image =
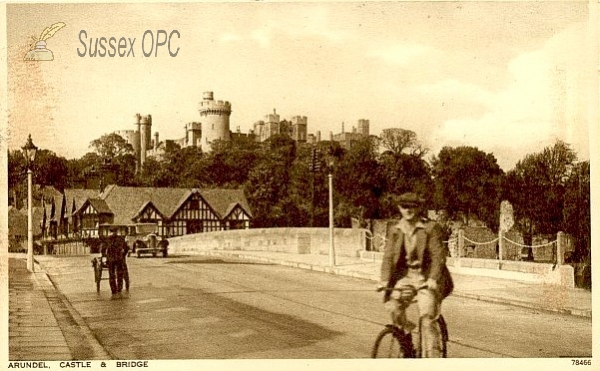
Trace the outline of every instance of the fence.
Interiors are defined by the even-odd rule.
[[[564,255],[566,251],[568,236],[562,232],[558,232],[556,240],[541,244],[533,245],[526,245],[512,240],[506,237],[504,232],[499,232],[499,237],[485,242],[474,241],[465,236],[464,231],[459,230],[457,235],[454,239],[447,241],[451,257],[466,258],[495,259],[505,261],[529,261],[543,263],[563,264],[564,260]]]
[[[449,252],[450,257],[485,259],[492,259],[508,261],[529,261],[543,263],[558,263],[558,256],[557,252],[561,250],[561,262],[564,262],[564,256],[568,242],[569,236],[561,232],[557,233],[557,239],[546,243],[534,245],[526,245],[510,239],[505,234],[501,232],[498,237],[487,241],[476,241],[466,236],[463,230],[459,230],[456,236],[444,242]],[[367,251],[379,252],[383,252],[385,247],[387,229],[385,224],[378,228],[374,228],[373,232],[366,230],[367,245]],[[559,240],[563,242],[559,250]]]
[[[47,254],[54,255],[87,255],[91,253],[91,248],[87,245],[81,240],[66,239],[62,240],[42,241],[42,248],[43,250],[42,254],[47,255]]]

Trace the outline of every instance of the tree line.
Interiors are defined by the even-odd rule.
[[[385,129],[379,137],[370,136],[353,142],[349,149],[336,142],[323,141],[315,144],[298,144],[285,135],[277,135],[260,144],[251,137],[213,143],[211,152],[204,153],[197,147],[181,148],[172,142],[165,142],[164,154],[159,158],[149,157],[138,172],[133,147],[117,134],[107,134],[90,143],[90,152],[77,159],[66,159],[46,149],[38,151],[34,172],[34,183],[41,186],[52,186],[61,191],[65,188],[80,188],[91,175],[99,175],[106,180],[124,186],[223,188],[243,188],[252,209],[254,227],[328,227],[328,173],[333,175],[335,225],[339,227],[349,227],[353,220],[384,219],[398,217],[397,197],[404,192],[416,192],[425,198],[429,209],[445,210],[451,220],[478,218],[494,231],[498,229],[500,202],[507,199],[513,205],[515,226],[523,235],[526,244],[530,244],[534,235],[552,235],[562,230],[574,236],[576,241],[575,262],[588,259],[590,251],[590,172],[589,161],[578,162],[576,154],[567,143],[559,141],[537,153],[528,154],[506,173],[500,168],[494,155],[470,146],[444,147],[439,153],[426,158],[428,151],[420,142],[413,131],[396,128]],[[25,160],[21,150],[8,153],[9,204],[17,206],[26,195]]]

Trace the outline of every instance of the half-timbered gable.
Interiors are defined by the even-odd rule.
[[[160,211],[156,208],[150,200],[144,204],[140,210],[132,219],[135,223],[156,223],[164,218]]]
[[[219,216],[215,211],[198,192],[193,190],[175,211],[170,218],[168,235],[175,236],[193,233],[199,233],[203,232],[221,230],[221,220]]]
[[[77,229],[79,230],[82,237],[97,237],[99,234],[100,225],[112,224],[113,220],[113,215],[110,209],[104,200],[98,199],[88,199],[83,204],[75,213],[78,224]]]
[[[78,232],[77,227],[79,226],[79,222],[74,218],[76,218],[75,213],[82,205],[87,199],[92,198],[97,198],[99,195],[99,191],[94,189],[64,189],[64,196],[66,200],[65,204],[66,208],[66,216],[68,219],[68,236],[75,236]]]
[[[228,230],[239,229],[245,229],[249,228],[249,224],[251,218],[247,211],[241,206],[237,203],[230,205],[230,206],[223,219],[224,229]]]
[[[152,224],[157,226],[158,231],[159,235],[166,235],[163,233],[164,227],[164,221],[165,217],[151,201],[147,201],[149,202],[144,203],[140,210],[135,215],[132,219],[136,224]],[[135,231],[135,227],[130,227],[129,227],[131,231]]]

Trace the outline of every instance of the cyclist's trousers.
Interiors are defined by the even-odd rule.
[[[423,333],[423,357],[427,357],[432,358],[441,357],[440,340],[441,336],[437,320],[440,314],[441,304],[441,295],[436,291],[428,289],[418,290],[417,297],[417,302],[421,323],[421,330]],[[407,275],[397,282],[396,287],[411,285],[417,289],[427,281],[418,270],[409,269]],[[394,299],[394,294],[392,294],[392,298],[385,304],[387,308],[401,324],[405,320],[404,308],[400,308],[399,302]]]

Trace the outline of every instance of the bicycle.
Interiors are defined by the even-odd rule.
[[[373,358],[422,358],[423,338],[421,328],[421,319],[417,326],[406,320],[404,323],[396,323],[397,319],[392,315],[392,324],[386,324],[384,329],[379,333],[373,346],[371,356]],[[411,304],[416,303],[415,298],[419,290],[428,288],[424,286],[415,289],[413,286],[407,285],[397,288],[379,288],[377,292],[384,291],[389,292],[396,291],[400,292],[400,298],[396,299],[400,302],[400,308],[405,311]],[[437,321],[436,321],[440,331],[440,349],[443,358],[447,357],[448,330],[444,317],[440,314]],[[413,330],[418,327],[419,342],[413,342]]]

